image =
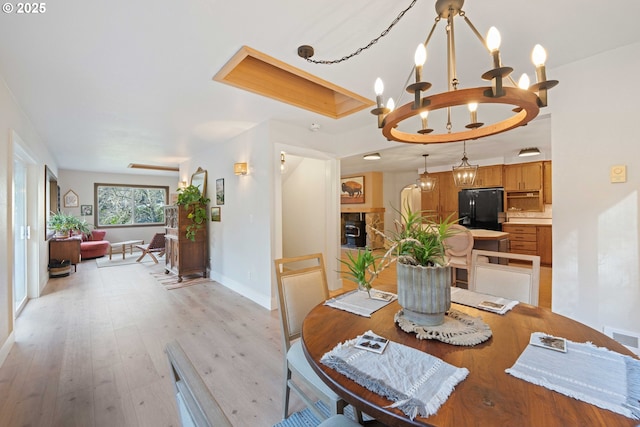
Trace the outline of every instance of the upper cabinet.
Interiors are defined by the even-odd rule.
[[[487,166],[479,167],[477,171],[473,186],[466,188],[476,188],[499,187],[503,187],[503,174],[502,165],[494,165],[492,166]]]
[[[533,162],[531,163],[527,163],[508,165],[504,165],[504,187],[505,191],[538,191],[542,190],[542,185],[543,169],[542,162]]]

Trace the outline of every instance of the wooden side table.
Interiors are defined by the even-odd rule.
[[[72,237],[67,239],[51,239],[49,242],[49,263],[53,258],[60,261],[67,260],[74,265],[74,271],[77,271],[77,265],[81,259],[80,247],[81,245],[81,238]]]

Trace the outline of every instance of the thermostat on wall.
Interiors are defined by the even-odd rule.
[[[626,182],[626,165],[615,165],[611,167],[610,172],[610,182],[613,183],[621,183]]]

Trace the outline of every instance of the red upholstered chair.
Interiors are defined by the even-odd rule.
[[[156,233],[152,239],[149,244],[136,245],[134,246],[142,251],[141,256],[135,261],[139,262],[148,254],[153,260],[157,265],[158,261],[154,253],[158,253],[158,256],[163,256],[165,253],[165,233]]]
[[[101,257],[107,254],[110,247],[109,241],[105,240],[106,231],[102,230],[93,230],[89,236],[83,235],[81,246],[81,259],[88,259]]]

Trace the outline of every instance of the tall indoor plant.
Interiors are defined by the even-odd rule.
[[[452,235],[451,225],[455,223],[451,216],[441,221],[436,221],[422,215],[422,212],[413,212],[408,206],[405,214],[400,213],[401,221],[397,221],[395,232],[386,234],[374,228],[370,228],[384,238],[388,249],[384,255],[368,263],[354,262],[360,260],[360,256],[341,261],[349,267],[353,277],[369,274],[369,285],[377,275],[392,263],[396,261],[398,300],[403,309],[405,318],[419,325],[426,326],[438,325],[444,322],[444,315],[451,305],[451,295],[450,288],[452,280],[451,269],[448,265],[445,240]]]
[[[192,185],[186,187],[177,189],[178,193],[177,205],[182,206],[188,211],[187,218],[191,219],[191,223],[186,226],[186,237],[192,241],[195,241],[195,237],[198,230],[202,228],[206,225],[207,215],[207,208],[206,206],[210,199],[200,192],[199,187]]]

